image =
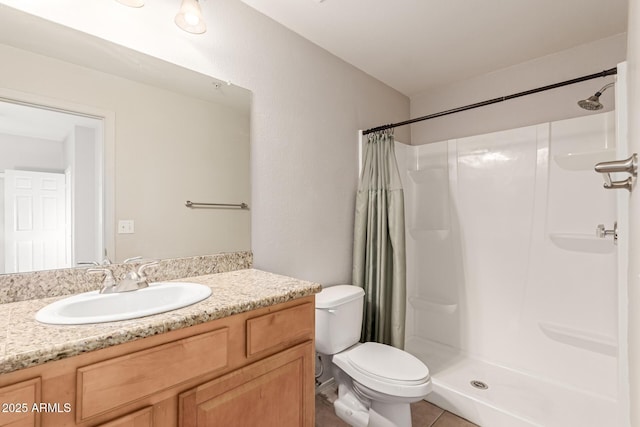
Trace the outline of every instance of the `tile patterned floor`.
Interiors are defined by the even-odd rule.
[[[412,419],[413,427],[478,427],[477,425],[444,410],[426,401],[421,401],[412,404]],[[320,393],[316,395],[316,427],[349,427],[347,424],[335,415],[332,403],[333,396],[329,393]]]

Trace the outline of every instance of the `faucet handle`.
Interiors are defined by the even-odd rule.
[[[142,258],[142,256],[136,256],[134,257],[128,258],[123,261],[123,263],[129,263],[134,261],[141,260]]]
[[[100,293],[107,293],[112,292],[116,284],[116,281],[111,270],[106,268],[91,268],[86,270],[87,272],[92,274],[99,273],[103,273],[104,277],[101,290],[100,288]]]
[[[150,267],[158,265],[159,261],[156,260],[151,262],[143,264],[138,267],[137,273],[140,278],[144,277],[144,271],[149,267]]]
[[[92,274],[99,273],[104,273],[105,275],[105,281],[113,279],[114,280],[115,280],[113,274],[111,270],[106,268],[91,268],[86,270],[87,272]]]

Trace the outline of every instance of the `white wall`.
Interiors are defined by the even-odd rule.
[[[637,261],[640,254],[640,195],[637,188],[631,195],[629,223],[630,230],[629,267],[629,350],[631,425],[635,427],[640,426],[640,376],[640,265]],[[629,152],[640,153],[640,101],[640,0],[629,0],[628,49],[627,55],[628,69],[629,127],[628,131],[629,145]]]
[[[180,2],[149,2],[141,9],[126,8],[113,1],[89,2],[82,0],[60,0],[48,2],[33,0],[3,0],[2,3],[127,46],[250,89],[254,94],[251,120],[252,226],[252,246],[256,267],[324,283],[349,282],[351,275],[352,231],[355,188],[357,184],[357,155],[356,130],[409,118],[409,101],[404,96],[238,1],[220,0],[201,4],[209,30],[202,36],[190,35],[178,29],[172,21]],[[409,141],[408,129],[398,129],[398,140]]]
[[[63,142],[28,137],[4,134],[0,133],[0,173],[6,169],[21,169],[46,172],[63,172],[65,167],[64,160]]]
[[[620,34],[490,73],[425,92],[411,98],[411,117],[418,117],[487,100],[509,95],[613,68],[626,57],[626,34]],[[420,122],[411,126],[411,144],[418,145],[447,139],[463,137],[581,116],[590,113],[577,106],[576,102],[593,94],[615,78],[610,76],[551,90],[443,117]],[[614,105],[614,91],[610,88],[602,95],[601,100],[605,107],[602,111],[609,111]]]
[[[96,179],[95,160],[96,152],[99,148],[96,144],[96,130],[80,126],[76,126],[74,130],[74,167],[72,171],[74,183],[74,225],[74,248],[75,262],[89,262],[101,259],[101,239],[96,239],[100,233],[97,228],[100,224],[98,208],[95,198],[96,188],[99,188]]]

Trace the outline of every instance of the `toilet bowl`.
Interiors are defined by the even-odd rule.
[[[363,288],[347,285],[339,285],[325,288],[316,297],[316,348],[319,353],[331,357],[334,378],[338,384],[338,398],[334,403],[335,412],[344,421],[355,427],[381,427],[386,426],[411,427],[410,403],[423,399],[430,392],[432,387],[428,369],[419,359],[404,351],[388,345],[373,342],[359,343],[364,293]]]

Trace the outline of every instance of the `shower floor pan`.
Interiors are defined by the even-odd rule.
[[[615,400],[574,389],[520,372],[481,361],[455,351],[453,348],[412,336],[406,343],[405,350],[419,358],[429,367],[433,384],[433,390],[425,400],[467,419],[483,427],[567,427],[576,426],[585,427],[620,426],[625,425],[618,420],[619,408]]]

